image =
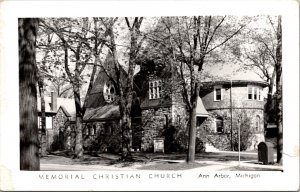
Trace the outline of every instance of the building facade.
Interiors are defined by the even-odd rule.
[[[51,151],[67,149],[71,148],[72,144],[71,139],[73,134],[74,138],[75,130],[75,120],[76,118],[75,103],[74,99],[58,98],[56,92],[51,92],[51,97],[45,97],[45,107],[46,133],[47,151]],[[39,134],[41,134],[41,120],[42,116],[41,107],[41,99],[42,98],[38,97],[38,122]]]
[[[137,151],[154,152],[154,140],[158,138],[164,138],[165,152],[177,151],[186,149],[186,142],[188,138],[187,131],[187,126],[188,118],[185,105],[183,101],[181,93],[179,89],[180,85],[176,81],[176,75],[171,66],[158,66],[149,64],[142,65],[139,72],[134,77],[134,91],[131,112],[132,138],[132,150]],[[119,124],[119,107],[116,98],[114,86],[105,72],[100,71],[94,83],[93,88],[87,95],[85,103],[86,111],[83,118],[84,124],[83,128],[84,142],[86,149],[93,145],[92,150],[117,152],[121,147],[121,132]],[[200,99],[197,107],[199,119],[208,115]],[[124,70],[123,74],[124,81],[121,80],[121,85],[125,80],[126,73]],[[110,58],[107,58],[105,63],[110,62]]]
[[[212,147],[218,150],[228,150],[237,149],[238,141],[238,132],[240,132],[242,142],[240,147],[244,150],[256,150],[259,142],[264,141],[264,107],[265,103],[263,95],[263,89],[268,85],[264,82],[256,81],[234,80],[232,81],[226,81],[206,82],[202,84],[200,96],[206,109],[209,113],[209,116],[200,128],[200,132],[206,136],[205,140],[207,144],[207,147]]]
[[[240,132],[241,137],[241,150],[255,150],[259,142],[264,141],[264,106],[263,89],[267,84],[263,82],[255,81],[242,81],[236,80],[232,81],[203,82],[200,91],[200,96],[197,101],[196,111],[197,117],[197,136],[196,147],[198,151],[205,150],[237,150],[238,141],[237,139]],[[150,62],[140,66],[140,72],[135,74],[134,81],[134,97],[131,110],[132,138],[131,142],[133,151],[138,151],[153,152],[155,139],[164,138],[164,152],[183,151],[187,149],[188,133],[188,114],[186,106],[183,100],[179,82],[177,82],[177,72],[173,70],[171,65],[158,66]],[[86,96],[85,105],[86,109],[83,120],[83,132],[84,148],[88,150],[101,151],[119,152],[121,148],[121,132],[119,123],[120,117],[119,109],[115,87],[110,79],[104,71],[100,71],[97,76],[92,89]],[[121,86],[125,86],[126,72],[122,70],[121,77]],[[112,57],[107,57],[105,62],[106,66],[112,66]]]

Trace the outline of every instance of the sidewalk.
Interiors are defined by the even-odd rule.
[[[257,157],[257,152],[253,151],[254,152],[240,152],[240,154],[241,158],[246,159],[245,156],[250,157],[252,157],[247,160],[244,160],[238,161],[238,152],[230,151],[220,151],[216,152],[208,152],[211,154],[208,156],[213,156],[216,158],[213,160],[205,160],[208,158],[204,158],[204,160],[196,160],[195,162],[200,164],[204,164],[207,166],[200,167],[195,169],[203,171],[218,171],[225,170],[229,169],[233,167],[250,168],[256,169],[267,170],[282,171],[283,167],[282,166],[269,164],[270,165],[265,165],[260,162],[258,162]],[[152,160],[158,161],[162,161],[176,163],[182,163],[186,161],[182,160],[178,160],[158,159],[154,159]],[[218,157],[219,156],[221,157],[230,155],[231,160],[225,161],[220,160]],[[276,162],[276,159],[277,155],[275,152],[274,157],[274,162]],[[236,157],[236,160],[232,160],[233,157]]]
[[[240,164],[238,161],[238,152],[222,151],[217,152],[201,153],[196,154],[195,161],[196,164],[192,165],[184,164],[187,155],[183,153],[163,154],[165,153],[140,153],[134,154],[136,161],[134,162],[115,162],[118,156],[111,154],[102,154],[97,157],[89,156],[91,157],[86,156],[84,161],[76,160],[67,157],[52,155],[41,160],[41,170],[51,170],[56,171],[60,170],[101,171],[121,171],[144,170],[180,170],[215,171],[282,171],[284,167],[277,165],[264,165],[258,162],[257,153],[255,152],[241,152]],[[276,155],[274,153],[274,163],[276,159]]]

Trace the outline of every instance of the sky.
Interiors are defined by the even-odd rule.
[[[215,50],[214,52],[218,53],[221,57],[222,61],[216,61],[209,57],[208,54],[205,65],[203,67],[203,71],[211,76],[216,78],[220,78],[230,80],[254,80],[263,81],[255,72],[250,70],[246,71],[237,70],[244,64],[237,60],[233,54],[229,51],[225,52],[222,47]],[[118,33],[116,41],[120,46],[118,46],[118,59],[121,65],[123,65],[126,69],[126,62],[128,59],[126,50],[125,46],[129,44],[129,32],[125,22],[125,18],[119,18],[115,32]],[[266,21],[266,17],[257,17],[257,20],[253,22],[248,24],[248,27],[258,32],[259,33],[262,29],[271,27]],[[146,32],[154,28],[159,18],[160,17],[145,17],[141,27],[141,31]],[[83,84],[81,94],[83,99],[85,97],[88,85],[88,83]],[[87,66],[85,70],[84,69],[84,74],[88,74],[91,70],[92,66]],[[106,60],[105,59],[105,53],[108,50],[104,49],[104,54],[102,57],[102,61]],[[139,66],[136,67],[136,74],[139,70]],[[245,17],[236,17],[241,20]],[[72,71],[72,63],[70,63],[70,67]],[[38,59],[40,59],[40,55],[38,55]],[[87,80],[90,78],[86,76]],[[129,18],[130,21],[133,18]]]

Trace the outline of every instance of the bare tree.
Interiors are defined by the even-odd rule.
[[[36,88],[37,78],[37,72],[35,51],[36,47],[36,41],[38,25],[38,19],[26,18],[22,18],[18,20],[19,46],[19,86],[20,114],[20,170],[40,170],[39,151],[39,147],[37,117],[37,92]]]

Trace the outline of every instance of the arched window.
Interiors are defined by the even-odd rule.
[[[216,132],[219,133],[224,133],[224,127],[223,118],[219,117],[217,117],[216,120]]]
[[[109,103],[113,102],[115,98],[115,89],[112,83],[110,82],[106,82],[108,83],[105,83],[103,92],[104,94],[105,101]]]
[[[260,131],[260,117],[258,114],[256,117],[255,127],[255,131]]]

